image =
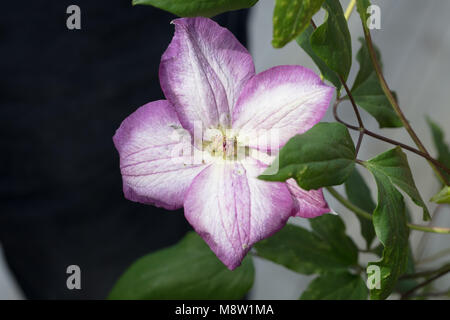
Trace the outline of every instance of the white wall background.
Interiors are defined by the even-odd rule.
[[[446,133],[447,141],[450,141],[450,31],[448,24],[450,17],[450,0],[394,0],[374,0],[381,8],[381,30],[372,31],[374,40],[382,53],[385,75],[390,86],[398,93],[400,104],[419,136],[427,146],[431,146],[431,137],[423,116],[428,114],[439,123]],[[308,56],[294,42],[281,49],[273,49],[271,45],[273,0],[262,0],[252,9],[249,23],[250,49],[254,57],[257,71],[261,71],[276,65],[285,64],[299,64],[317,70]],[[267,261],[256,260],[256,280],[250,298],[259,299],[296,299],[313,277],[299,275]],[[408,152],[408,157],[419,188],[424,199],[429,199],[439,188],[431,170],[424,160]],[[443,235],[428,235],[425,242],[418,248],[421,233],[413,232],[412,241],[416,257],[425,258],[445,248],[450,246],[450,237]],[[20,299],[22,295],[6,266],[0,249],[0,299]],[[360,235],[358,220],[327,195],[328,200],[335,211],[340,213],[347,225],[347,229],[361,247],[364,242]],[[387,149],[389,145],[365,138],[359,157],[365,160]],[[358,15],[354,12],[349,22],[355,56],[359,46],[357,40],[362,34]],[[397,140],[413,145],[407,134],[402,129],[383,129],[383,133]],[[450,226],[450,209],[448,205],[433,219],[437,225]],[[342,118],[355,121],[350,105],[341,105],[340,111]],[[362,110],[363,118],[366,126],[378,131],[376,121]],[[407,202],[416,222],[420,223],[420,211],[413,203]],[[444,290],[448,287],[450,280],[449,276],[436,283],[436,290]],[[358,66],[355,60],[349,82],[350,84],[357,71]],[[331,109],[323,120],[333,121]],[[365,174],[366,180],[372,185],[372,190],[376,190],[369,175]],[[308,226],[307,221],[298,218],[296,222]],[[423,264],[418,267],[430,267],[434,264]],[[432,212],[436,206],[429,204],[429,208]],[[348,1],[341,1],[345,9]],[[320,15],[316,19],[317,24],[321,22]]]

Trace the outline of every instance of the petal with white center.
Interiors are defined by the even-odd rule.
[[[288,188],[292,195],[294,202],[293,212],[292,216],[307,218],[312,218],[331,212],[331,210],[328,205],[324,198],[322,189],[316,190],[311,190],[307,191],[300,188],[294,179],[288,179],[286,182]]]
[[[258,74],[248,82],[242,91],[232,115],[233,129],[239,130],[239,136],[246,140],[244,144],[262,150],[277,150],[285,144],[293,135],[305,132],[321,120],[327,110],[335,88],[325,85],[313,71],[301,66],[277,66]]]
[[[195,177],[205,166],[200,157],[191,157],[192,151],[190,134],[182,128],[173,107],[165,99],[146,104],[138,109],[123,121],[113,138],[114,143],[120,155],[120,165],[123,182],[123,189],[126,198],[133,201],[161,206],[167,209],[174,209],[182,207],[185,193]]]
[[[293,200],[285,183],[268,183],[257,179],[258,174],[266,167],[252,160],[245,160],[241,162],[217,162],[212,164],[198,175],[194,180],[186,195],[184,204],[186,217],[189,222],[208,244],[222,262],[231,270],[239,266],[244,257],[254,243],[271,235],[283,227],[292,213]]]
[[[169,46],[163,55],[161,61],[159,74],[161,86],[167,99],[174,105],[183,126],[193,134],[196,126],[200,123],[204,129],[222,127],[229,127],[231,123],[231,112],[244,85],[254,74],[254,66],[251,56],[230,31],[220,26],[212,20],[201,17],[195,18],[183,18],[174,20],[175,28],[175,34]]]

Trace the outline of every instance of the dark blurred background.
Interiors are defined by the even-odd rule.
[[[86,0],[57,1],[41,0],[25,2],[19,1],[3,1],[1,5],[0,34],[0,151],[0,241],[9,267],[16,278],[26,298],[35,299],[104,299],[121,273],[135,260],[150,252],[177,242],[190,228],[184,218],[182,210],[170,212],[162,209],[130,202],[123,197],[118,155],[112,143],[112,137],[122,120],[140,106],[150,101],[164,98],[157,78],[160,58],[170,41],[174,31],[170,21],[176,17],[149,6],[131,6],[131,0],[90,1]],[[245,46],[246,40],[246,10],[219,15],[215,20],[232,31]],[[66,286],[66,267],[73,264],[81,267],[82,290],[68,290]],[[81,8],[81,30],[68,30],[66,26],[66,8],[73,3]]]

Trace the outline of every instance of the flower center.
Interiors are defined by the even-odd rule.
[[[238,143],[238,136],[229,130],[213,129],[209,129],[205,134],[203,145],[203,150],[209,152],[212,156],[221,158],[224,160],[238,160],[244,158],[248,152],[248,148],[244,146],[240,146]]]

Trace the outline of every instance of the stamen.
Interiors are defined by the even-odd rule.
[[[228,134],[224,134],[224,130],[218,130],[214,129],[207,133],[205,135],[208,140],[203,142],[203,150],[209,152],[212,156],[219,157],[225,160],[238,160],[238,157],[245,157],[246,154],[245,147],[238,145],[238,138],[231,132],[225,132]]]

